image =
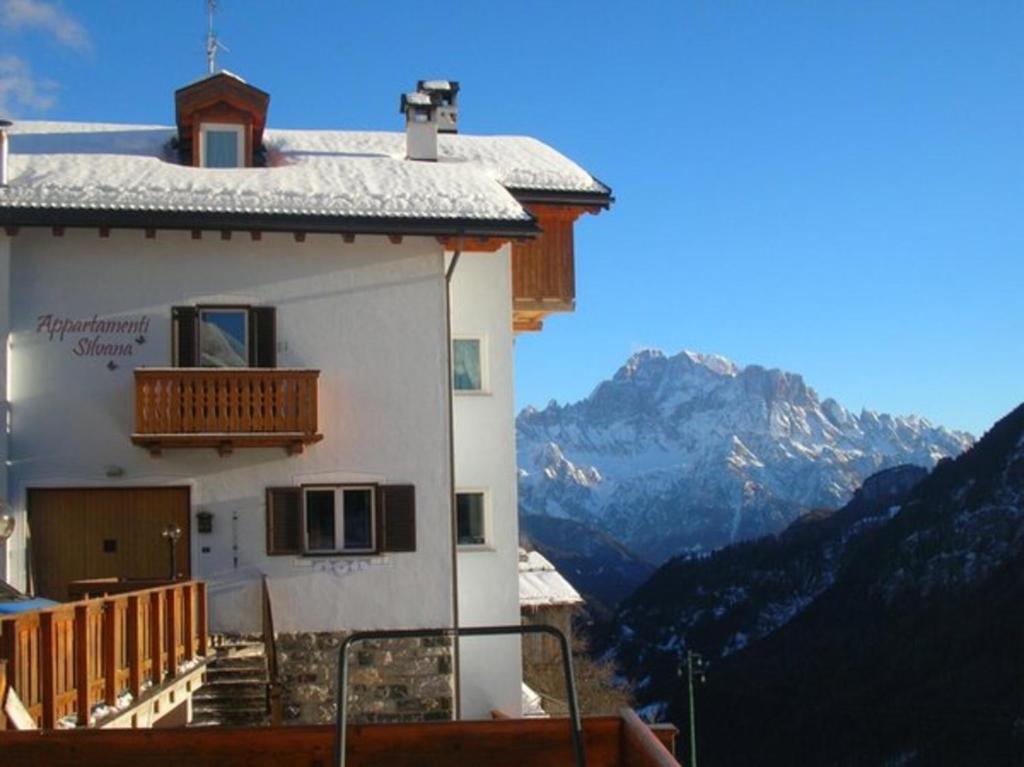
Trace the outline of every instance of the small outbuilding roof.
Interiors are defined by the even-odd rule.
[[[527,551],[521,548],[519,552],[519,599],[521,607],[534,607],[582,604],[584,600],[568,581],[559,573],[552,563],[537,551]]]

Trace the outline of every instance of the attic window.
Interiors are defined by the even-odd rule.
[[[200,128],[200,148],[201,166],[209,168],[234,168],[246,166],[244,155],[245,137],[244,126],[219,123],[203,123]]]

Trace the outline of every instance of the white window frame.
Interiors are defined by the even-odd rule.
[[[483,335],[457,334],[452,337],[451,363],[452,367],[452,389],[455,394],[461,396],[473,396],[490,395],[489,364],[487,338]],[[477,390],[455,388],[455,353],[454,349],[456,341],[478,341],[480,357],[481,388]]]
[[[207,167],[206,156],[206,136],[209,131],[220,132],[234,132],[237,136],[237,154],[235,167],[240,168],[245,167],[245,126],[240,124],[208,122],[200,124],[199,135],[200,167]]]
[[[370,484],[346,484],[342,485],[325,484],[302,486],[302,531],[304,552],[310,554],[369,554],[378,552],[377,510],[376,506],[377,486]],[[344,495],[346,491],[358,491],[361,490],[370,491],[371,534],[370,538],[371,546],[367,548],[337,548],[338,543],[344,544]],[[309,545],[309,538],[307,508],[307,495],[312,492],[334,491],[334,519],[335,549],[312,549]]]
[[[250,322],[251,307],[234,306],[201,305],[196,307],[195,324],[195,339],[197,354],[197,361],[201,366],[203,322],[203,314],[208,313],[237,313],[242,314],[244,321],[245,368],[251,367],[249,361],[254,353],[251,347],[252,337]],[[206,369],[219,369],[211,366]]]
[[[457,543],[458,551],[494,551],[491,512],[491,502],[489,489],[480,487],[458,487],[456,491],[456,496],[467,494],[482,495],[482,506],[484,543]],[[457,499],[456,500],[456,539],[458,535],[458,522]]]

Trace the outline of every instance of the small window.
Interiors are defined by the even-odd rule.
[[[311,487],[304,490],[304,506],[306,543],[305,550],[314,553],[347,552],[372,552],[375,548],[375,528],[374,487]]]
[[[456,497],[457,525],[457,541],[460,546],[481,546],[487,544],[486,533],[485,496],[483,492],[457,492]]]
[[[455,391],[472,392],[482,392],[484,388],[481,340],[476,338],[453,339],[453,383]]]
[[[200,127],[201,161],[202,167],[213,168],[236,168],[246,166],[243,155],[244,145],[244,128],[240,125],[225,125],[207,124]]]
[[[249,310],[244,308],[212,308],[199,310],[199,367],[226,367],[230,368],[247,367],[249,363]]]

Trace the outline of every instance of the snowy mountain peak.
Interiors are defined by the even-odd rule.
[[[972,436],[933,426],[918,416],[900,417],[864,410],[857,416],[832,399],[822,400],[799,374],[752,365],[741,368],[721,356],[685,351],[671,357],[650,348],[632,355],[610,380],[601,381],[584,401],[521,412],[517,419],[519,461],[526,474],[519,483],[522,512],[568,516],[597,527],[655,558],[686,550],[715,548],[744,538],[776,532],[808,509],[841,507],[866,477],[880,470],[903,463],[930,467],[943,457],[957,455],[972,443]]]

